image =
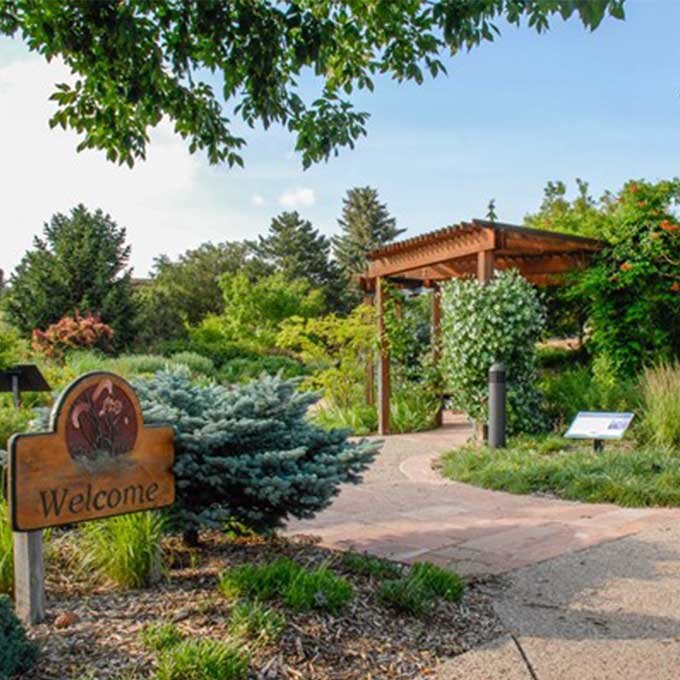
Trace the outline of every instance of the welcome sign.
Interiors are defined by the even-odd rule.
[[[144,426],[137,396],[126,381],[112,373],[96,372],[83,375],[68,386],[55,405],[51,419],[51,433],[14,434],[9,443],[9,485],[10,517],[14,531],[24,532],[121,514],[164,507],[173,503],[175,498],[173,428],[165,426]]]

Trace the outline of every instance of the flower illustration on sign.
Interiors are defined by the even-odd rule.
[[[82,463],[113,462],[133,450],[137,435],[137,418],[134,406],[130,398],[120,386],[107,377],[85,389],[73,402],[66,423],[66,440],[68,449],[72,458]]]

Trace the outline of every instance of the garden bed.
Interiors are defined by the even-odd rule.
[[[138,680],[155,677],[159,656],[143,645],[142,632],[162,621],[173,623],[184,638],[222,640],[230,638],[229,618],[239,598],[223,596],[218,590],[220,575],[226,568],[247,564],[265,564],[285,556],[308,568],[323,566],[348,580],[354,592],[352,599],[334,613],[319,611],[296,612],[276,599],[265,604],[286,619],[278,640],[243,643],[250,656],[249,678],[417,678],[429,676],[443,660],[498,636],[502,630],[481,583],[469,582],[460,601],[437,600],[431,613],[424,617],[394,611],[376,597],[382,581],[380,573],[362,574],[340,554],[317,547],[312,539],[289,540],[252,538],[228,538],[213,532],[201,549],[187,549],[173,538],[165,543],[170,558],[166,578],[159,586],[143,590],[115,591],[108,585],[88,583],[86,575],[74,575],[69,550],[57,540],[48,570],[48,622],[32,628],[31,635],[41,646],[40,660],[34,670],[22,677],[28,680]]]
[[[542,493],[565,499],[589,502],[607,502],[629,507],[680,507],[680,452],[673,449],[637,447],[633,441],[606,442],[604,452],[594,453],[591,441],[574,441],[551,435],[531,437],[527,436],[511,438],[506,448],[493,450],[469,444],[444,455],[441,460],[441,472],[446,478],[495,490],[521,494]]]

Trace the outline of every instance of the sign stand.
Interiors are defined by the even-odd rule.
[[[45,617],[46,602],[44,582],[43,536],[42,530],[25,532],[13,532],[14,550],[15,611],[18,617],[25,623],[33,625],[42,622]]]
[[[112,516],[167,507],[175,500],[173,429],[167,426],[144,424],[138,398],[129,384],[113,373],[95,372],[81,376],[67,387],[53,407],[49,432],[14,434],[9,440],[8,481],[10,519],[14,538],[15,606],[17,616],[29,625],[44,621],[46,605],[44,580],[43,529]],[[10,383],[16,395],[17,382],[14,378]]]
[[[601,453],[604,449],[605,440],[621,440],[635,415],[629,412],[579,412],[574,419],[564,437],[574,439],[592,439],[594,453]]]

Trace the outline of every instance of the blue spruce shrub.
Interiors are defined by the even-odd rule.
[[[195,540],[200,526],[220,528],[229,520],[237,520],[258,531],[279,527],[288,517],[308,518],[327,506],[343,482],[360,482],[362,472],[377,453],[378,444],[365,440],[350,443],[347,430],[325,430],[306,419],[307,409],[318,399],[318,395],[296,391],[297,381],[264,375],[247,384],[228,387],[217,384],[196,384],[184,373],[160,372],[152,378],[139,380],[135,384],[146,422],[170,422],[175,428],[175,467],[177,498],[174,511],[189,541]]]

